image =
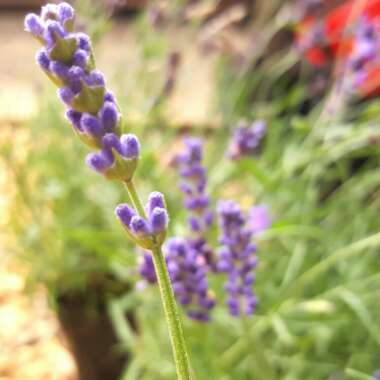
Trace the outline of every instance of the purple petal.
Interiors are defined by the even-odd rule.
[[[168,221],[168,215],[165,209],[157,207],[151,212],[150,217],[150,223],[153,234],[157,234],[165,231],[167,227]]]
[[[136,212],[131,208],[130,208],[128,204],[121,204],[116,207],[115,212],[115,213],[118,218],[126,227],[130,228],[130,224],[132,219],[136,214]]]
[[[78,46],[80,49],[85,51],[89,53],[91,50],[91,44],[89,36],[83,33],[76,33],[76,37],[78,42]]]
[[[105,102],[100,112],[100,118],[103,125],[104,130],[108,132],[112,132],[116,127],[118,123],[119,119],[119,113],[117,108],[115,104],[111,102]]]
[[[138,140],[136,136],[132,134],[125,134],[127,135],[122,135],[120,139],[123,149],[123,154],[125,158],[130,159],[137,159],[139,156],[140,149],[140,145]]]
[[[36,60],[39,66],[44,70],[49,71],[51,61],[50,60],[48,55],[44,49],[41,49],[36,55]]]
[[[89,114],[83,114],[82,118],[81,119],[81,127],[83,131],[84,131],[91,136],[95,138],[99,138],[103,133],[102,127],[98,119],[95,117]]]
[[[136,215],[134,216],[133,216],[130,223],[130,227],[133,233],[137,235],[139,237],[144,238],[150,235],[150,230],[148,224],[145,219],[137,215]]]
[[[58,12],[59,18],[62,24],[64,25],[64,24],[67,20],[71,20],[74,18],[75,14],[74,10],[71,5],[65,2],[63,2],[58,5]]]
[[[160,208],[165,209],[165,203],[163,194],[159,192],[155,191],[156,192],[152,192],[149,196],[148,203],[148,207],[147,207],[149,215],[155,208]]]
[[[50,65],[50,71],[53,73],[58,77],[65,81],[68,79],[69,75],[69,67],[59,61],[52,61]]]
[[[97,172],[101,173],[105,173],[112,163],[102,154],[100,153],[91,153],[87,155],[86,160],[86,164],[92,169]]]
[[[85,52],[87,51],[81,49],[77,49],[73,56],[73,65],[78,66],[82,68],[85,68],[87,64],[88,56],[88,52]]]
[[[102,142],[102,144],[105,151],[112,154],[112,149],[114,149],[120,154],[124,153],[123,152],[122,145],[117,135],[113,133],[108,133],[103,137]]]
[[[72,109],[70,109],[66,112],[66,116],[67,118],[76,129],[80,131],[83,131],[81,125],[81,121],[82,113]]]
[[[69,87],[65,87],[58,89],[58,95],[59,97],[65,104],[70,105],[75,95]]]
[[[44,33],[45,29],[43,22],[40,17],[34,14],[29,14],[25,17],[24,24],[25,30],[30,33],[37,37],[41,37]]]
[[[94,70],[89,74],[84,78],[84,79],[87,85],[93,87],[103,87],[105,86],[105,82],[104,75],[98,70]]]

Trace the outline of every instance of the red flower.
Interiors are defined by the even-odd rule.
[[[318,17],[307,17],[298,24],[296,28],[296,41],[303,51],[306,59],[312,64],[316,66],[322,66],[333,63],[337,59],[347,59],[351,54],[355,46],[355,39],[348,30],[351,24],[356,24],[360,18],[365,17],[368,22],[377,22],[380,18],[380,0],[349,0],[340,6],[332,10],[324,16]],[[380,92],[380,64],[375,64],[369,68],[364,82],[359,85],[359,92],[364,95],[372,95]],[[312,37],[318,31],[318,38]]]

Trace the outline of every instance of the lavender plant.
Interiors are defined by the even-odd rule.
[[[69,4],[63,2],[58,5],[50,4],[43,7],[40,15],[30,14],[25,17],[25,29],[35,37],[43,46],[37,54],[36,60],[41,68],[58,87],[58,95],[67,107],[66,115],[78,137],[94,151],[87,156],[86,163],[94,170],[110,180],[118,180],[125,184],[129,197],[130,205],[126,204],[119,205],[116,209],[116,214],[124,227],[127,234],[134,243],[150,251],[157,275],[164,310],[168,325],[177,372],[178,379],[192,379],[187,349],[175,300],[161,248],[165,238],[168,221],[168,216],[162,194],[155,192],[151,194],[146,209],[142,205],[133,181],[133,175],[137,167],[140,149],[137,137],[132,134],[123,134],[121,116],[114,97],[106,88],[105,79],[102,73],[96,69],[90,39],[86,34],[74,32],[75,11]]]
[[[179,186],[184,196],[183,203],[189,214],[188,219],[188,224],[190,232],[188,243],[192,249],[198,252],[198,255],[202,257],[206,264],[211,270],[215,270],[215,260],[213,251],[207,243],[207,234],[213,223],[214,216],[210,206],[210,200],[206,192],[207,180],[207,173],[202,163],[203,157],[203,151],[202,140],[195,138],[188,138],[184,141],[186,149],[175,157],[175,165],[181,178]]]
[[[258,120],[249,125],[244,122],[239,123],[239,125],[234,129],[233,133],[227,153],[227,155],[232,159],[237,159],[241,158],[245,156],[252,156],[259,152],[260,144],[266,133],[266,125],[264,121]]]
[[[166,258],[169,272],[175,294],[178,300],[186,309],[189,318],[203,322],[207,322],[210,320],[209,311],[215,306],[215,295],[209,290],[207,276],[208,269],[203,259],[198,250],[194,248],[188,240],[183,238],[174,238],[169,240],[166,248],[167,252]]]
[[[241,211],[239,205],[232,201],[224,201],[219,203],[218,210],[221,231],[220,242],[222,246],[220,253],[220,258],[218,264],[218,269],[228,275],[228,280],[225,285],[225,289],[228,294],[228,298],[227,302],[231,316],[249,315],[253,314],[257,305],[257,299],[252,290],[252,286],[255,280],[254,269],[257,265],[256,246],[252,241],[252,230],[247,228],[245,218]]]

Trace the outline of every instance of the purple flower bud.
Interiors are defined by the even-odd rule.
[[[91,50],[91,44],[90,39],[86,34],[82,33],[76,33],[76,37],[78,42],[79,49],[83,50],[89,53]]]
[[[187,208],[190,210],[200,210],[205,208],[208,207],[209,203],[209,200],[207,196],[198,196],[200,197],[186,199],[184,203],[186,208]]]
[[[190,216],[188,219],[188,224],[191,230],[195,232],[200,232],[202,230],[202,226],[199,218],[194,216]]]
[[[65,87],[58,89],[58,95],[61,100],[67,105],[71,105],[71,103],[75,95],[72,90],[68,87]]]
[[[230,314],[233,316],[239,316],[240,314],[240,305],[237,299],[233,298],[229,298],[227,302],[228,308],[229,306]]]
[[[140,145],[138,140],[136,136],[132,134],[126,134],[121,136],[120,141],[123,148],[124,157],[128,159],[137,159],[139,156],[140,149]]]
[[[97,118],[89,114],[83,114],[82,118],[81,119],[81,129],[91,136],[91,137],[98,138],[102,136],[103,132],[102,126]]]
[[[115,104],[111,102],[105,102],[101,110],[100,111],[100,119],[103,125],[104,130],[108,132],[111,132],[115,130],[119,121],[119,113],[117,108]]]
[[[188,317],[194,320],[196,320],[200,322],[209,322],[210,318],[208,314],[207,313],[198,311],[191,310],[187,312]]]
[[[58,12],[59,18],[63,26],[67,20],[71,20],[74,19],[75,13],[73,8],[68,3],[64,2],[63,2],[58,5]]]
[[[111,102],[116,104],[116,101],[114,95],[110,92],[109,91],[105,93],[104,100],[106,102]]]
[[[144,253],[142,262],[140,265],[140,274],[147,282],[151,284],[155,284],[157,282],[157,278],[156,274],[152,257],[150,253]]]
[[[158,234],[163,232],[166,230],[168,222],[168,215],[165,209],[163,208],[155,207],[151,213],[149,218],[152,231],[154,234]]]
[[[48,49],[52,48],[57,40],[57,39],[61,39],[65,37],[66,36],[66,32],[65,31],[62,27],[59,22],[51,20],[46,21],[46,28],[44,32],[44,38]]]
[[[130,228],[131,221],[132,219],[136,214],[136,212],[131,208],[130,208],[128,204],[121,204],[116,207],[115,212],[116,215],[121,222],[125,227]]]
[[[58,14],[59,10],[57,5],[55,4],[47,4],[41,8],[41,19],[45,21],[50,20],[58,20]]]
[[[108,158],[108,157],[103,154],[103,152],[99,153],[91,153],[87,155],[86,160],[86,164],[93,170],[97,172],[102,174],[105,173],[112,163]]]
[[[42,49],[37,53],[36,58],[36,60],[38,64],[43,70],[48,71],[49,71],[51,61],[50,61],[49,57],[44,49]]]
[[[88,56],[88,52],[85,52],[87,51],[81,49],[77,49],[74,54],[73,57],[73,64],[82,68],[85,68],[87,64]]]
[[[66,116],[69,121],[70,121],[74,128],[80,131],[84,131],[83,130],[81,126],[81,121],[82,113],[74,110],[72,109],[68,109],[67,113],[66,111]]]
[[[105,81],[104,76],[101,72],[97,70],[93,70],[90,74],[87,75],[84,79],[87,85],[91,87],[104,87],[105,85]]]
[[[42,37],[43,34],[45,29],[43,22],[40,17],[34,14],[28,14],[26,17],[24,22],[25,30],[26,31],[30,33],[36,37]]]
[[[81,91],[82,87],[82,81],[84,77],[85,73],[83,69],[81,67],[77,66],[72,66],[69,70],[68,74],[67,79],[69,86],[74,93],[77,94]]]
[[[124,153],[123,152],[121,143],[117,135],[113,133],[108,133],[106,134],[105,134],[102,140],[102,144],[105,151],[111,153],[112,155],[112,149],[114,149],[120,154]]]
[[[65,81],[68,79],[69,75],[69,67],[62,63],[58,61],[52,61],[50,65],[50,71],[55,75],[64,81]]]
[[[160,208],[165,209],[165,203],[163,194],[159,192],[155,191],[156,192],[153,192],[149,195],[147,211],[148,211],[148,214],[152,214],[150,213],[156,208]]]
[[[145,238],[149,236],[151,232],[148,224],[145,219],[137,215],[136,215],[132,217],[130,224],[130,228],[133,233],[137,236],[141,238]]]

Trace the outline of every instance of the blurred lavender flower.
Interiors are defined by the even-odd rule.
[[[146,249],[150,250],[158,245],[161,246],[165,238],[168,222],[168,216],[165,205],[163,194],[154,191],[150,196],[146,206],[147,214],[147,219],[140,215],[127,204],[121,204],[116,208],[115,213],[129,235],[138,245]]]
[[[221,232],[220,241],[222,246],[220,253],[218,265],[218,269],[228,275],[228,279],[225,285],[225,289],[228,295],[227,305],[232,316],[238,316],[242,314],[250,315],[254,313],[257,305],[257,299],[253,292],[252,288],[255,278],[254,269],[257,263],[256,249],[256,245],[252,243],[252,231],[248,226],[238,204],[232,201],[224,201],[218,203],[218,213]]]
[[[318,47],[325,49],[326,43],[326,34],[325,27],[322,20],[317,20],[314,24],[310,25],[307,30],[303,31],[302,38],[297,39],[296,46],[302,54],[308,50],[313,48]]]
[[[215,269],[215,264],[214,253],[207,243],[206,238],[207,233],[213,223],[214,216],[209,207],[210,200],[206,193],[207,177],[206,169],[202,165],[203,153],[202,140],[195,138],[189,138],[185,140],[185,151],[175,157],[175,164],[182,179],[179,185],[184,195],[184,207],[189,211],[188,224],[192,235],[188,239],[188,244],[203,257],[206,264],[210,269]]]
[[[379,26],[376,22],[370,21],[365,17],[361,17],[358,21],[356,26],[354,38],[354,48],[347,62],[348,77],[350,78],[348,84],[349,90],[354,91],[366,81],[368,70],[378,57],[378,52],[380,47]]]
[[[227,153],[227,156],[233,159],[238,159],[244,156],[252,156],[259,152],[260,144],[266,133],[266,126],[265,122],[261,121],[254,121],[250,126],[243,122],[239,123],[239,125],[234,129],[233,133]]]
[[[152,257],[150,253],[146,252],[143,253],[142,259],[140,263],[139,272],[141,276],[146,282],[150,284],[154,284],[157,283],[157,278],[156,274]]]
[[[74,9],[67,3],[63,2],[58,5],[49,4],[43,7],[39,16],[35,14],[28,14],[25,19],[25,30],[33,35],[43,46],[36,56],[37,62],[41,68],[58,87],[58,95],[68,108],[66,116],[71,123],[75,132],[84,143],[91,147],[102,151],[97,154],[92,154],[87,157],[87,162],[91,168],[103,174],[109,178],[127,181],[131,179],[137,164],[139,143],[134,135],[121,135],[121,116],[113,95],[106,89],[104,75],[95,68],[90,39],[85,33],[73,33],[75,14]]]
[[[213,295],[208,289],[208,284],[206,274],[207,270],[201,254],[196,250],[191,247],[186,239],[176,238],[169,240],[166,246],[166,261],[174,292],[177,299],[186,309],[187,315],[191,318],[202,322],[206,322],[210,320],[209,311],[215,306],[215,299]]]
[[[380,380],[380,370],[379,370],[375,372],[374,377],[375,380]]]
[[[264,231],[270,227],[272,223],[272,220],[269,213],[267,205],[259,205],[251,208],[248,212],[248,217],[247,224],[250,229],[254,235]]]

